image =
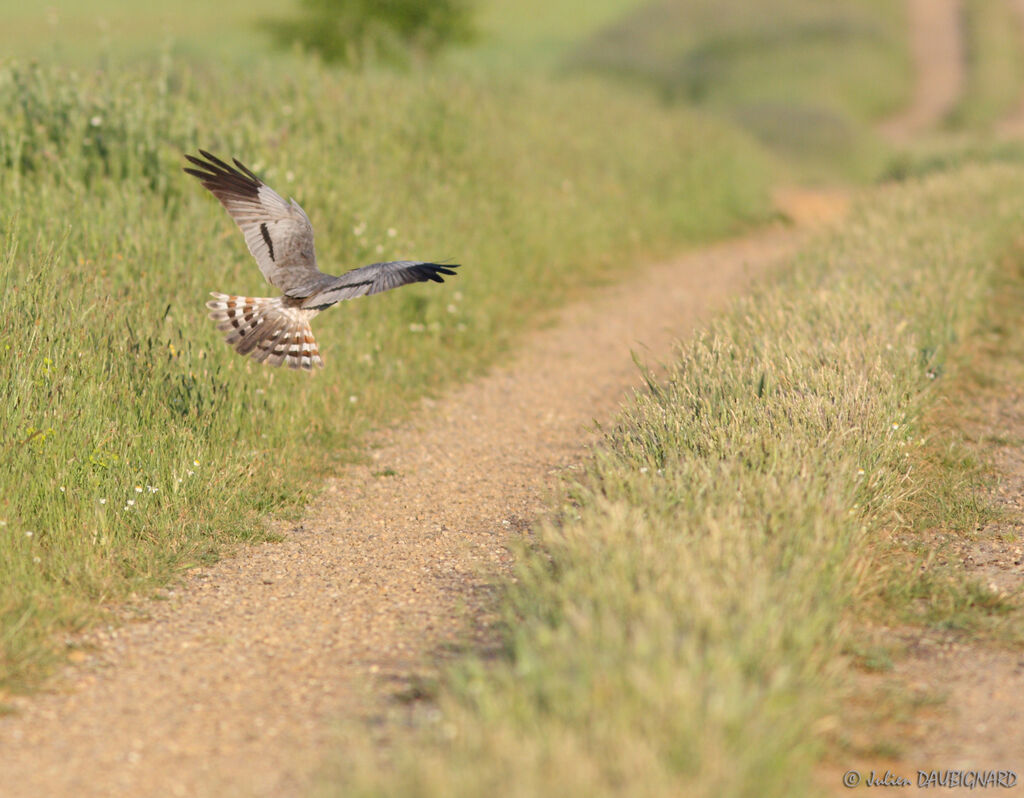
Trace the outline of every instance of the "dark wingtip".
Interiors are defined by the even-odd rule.
[[[262,183],[262,181],[255,173],[236,158],[233,157],[232,160],[238,169],[247,176],[256,181]]]
[[[232,193],[250,196],[257,193],[263,183],[256,175],[234,158],[239,169],[237,169],[206,150],[199,147],[198,152],[205,160],[187,153],[183,154],[187,161],[199,169],[184,167],[183,171],[199,179],[205,187],[223,200],[219,193]]]
[[[199,148],[198,151],[201,155],[209,161],[216,163],[223,163],[217,157],[213,155],[208,151]]]

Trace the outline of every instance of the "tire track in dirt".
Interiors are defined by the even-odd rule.
[[[557,471],[582,460],[591,436],[584,427],[611,415],[638,377],[630,349],[666,358],[671,344],[798,245],[800,233],[778,229],[735,242],[722,244],[650,269],[634,269],[622,282],[563,312],[556,326],[527,336],[514,363],[424,405],[409,424],[378,436],[368,465],[349,469],[329,484],[300,525],[283,525],[284,542],[245,548],[213,567],[192,572],[161,601],[148,602],[132,611],[145,619],[87,634],[84,661],[66,669],[49,693],[17,701],[18,714],[0,719],[0,765],[4,797],[72,796],[299,796],[332,741],[332,720],[367,713],[429,664],[431,652],[465,638],[467,619],[484,620],[488,606],[488,585],[507,562],[506,540],[540,510]],[[845,206],[844,198],[828,195],[800,208],[813,218],[833,216]]]
[[[854,751],[883,751],[872,756],[861,753],[822,770],[823,791],[836,796],[850,792],[842,784],[842,774],[853,768],[865,777],[873,770],[879,778],[887,771],[907,780],[916,793],[920,771],[1013,771],[1018,779],[1014,787],[995,790],[1003,795],[1024,794],[1024,730],[1020,710],[1024,684],[1024,654],[1012,637],[1003,643],[973,639],[970,633],[933,627],[892,626],[871,629],[872,638],[880,645],[900,652],[888,670],[855,673],[842,724],[842,732]],[[1019,597],[1024,584],[1024,430],[1024,371],[1019,366],[1008,372],[1004,365],[991,386],[972,393],[971,406],[957,424],[958,430],[982,458],[991,462],[998,476],[989,497],[1002,514],[970,536],[937,529],[914,534],[917,540],[936,552],[936,567],[954,567],[1002,597]],[[967,786],[941,788],[942,795],[971,796],[983,791]],[[891,745],[879,746],[879,740],[898,742],[899,755],[884,753]]]
[[[880,132],[893,142],[903,144],[924,133],[939,126],[956,104],[963,92],[965,84],[965,51],[963,33],[961,29],[962,0],[907,0],[906,4],[912,66],[915,77],[915,85],[911,101],[906,108],[880,125]]]
[[[865,774],[873,770],[880,776],[888,769],[918,785],[918,771],[979,770],[1014,770],[1019,780],[1013,789],[999,791],[1015,795],[1024,791],[1024,727],[1019,718],[1020,695],[1024,692],[1024,656],[1017,650],[965,639],[962,635],[925,629],[903,628],[889,630],[886,639],[897,642],[908,653],[884,676],[861,674],[857,695],[884,694],[887,690],[921,706],[902,722],[899,732],[903,750],[898,758],[879,756],[875,760],[840,763],[843,770],[853,763]],[[961,0],[908,0],[913,56],[918,77],[917,99],[906,111],[883,125],[883,132],[895,142],[904,143],[940,124],[955,104],[966,84]],[[951,549],[965,571],[987,584],[993,590],[1015,595],[1024,585],[1021,509],[1024,493],[1024,455],[1018,445],[987,446],[997,474],[994,502],[1009,514],[979,531],[977,540],[953,542]],[[1021,439],[1024,433],[1020,386],[1011,382],[991,391],[985,399],[984,422],[971,422],[975,440]],[[996,132],[1005,137],[1024,137],[1024,96],[1016,110],[998,124]],[[830,793],[844,794],[839,769],[830,770],[826,783]],[[1024,0],[1006,0],[1017,13],[1024,43]],[[863,736],[863,749],[877,741],[877,731],[854,729]],[[975,795],[975,789],[943,788],[944,794],[958,796]],[[951,543],[941,533],[936,535],[935,546]]]

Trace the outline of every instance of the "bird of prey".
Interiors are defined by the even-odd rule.
[[[211,317],[225,334],[226,341],[241,354],[271,365],[311,370],[324,364],[310,326],[311,319],[337,302],[378,293],[410,283],[426,281],[444,282],[442,275],[453,275],[458,265],[415,261],[377,262],[334,277],[317,270],[313,229],[308,216],[294,199],[286,201],[236,158],[233,167],[204,150],[198,150],[202,158],[184,155],[194,167],[183,170],[196,178],[220,201],[243,233],[248,249],[256,260],[265,279],[283,293],[278,297],[243,297],[212,292],[213,300],[207,302]]]

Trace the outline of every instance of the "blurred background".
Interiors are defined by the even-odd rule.
[[[365,72],[379,70],[509,76],[598,75],[671,104],[695,106],[724,116],[799,170],[800,177],[870,179],[906,168],[906,162],[879,146],[877,124],[908,106],[916,86],[913,62],[922,49],[940,50],[948,68],[943,87],[933,86],[932,119],[919,118],[916,132],[986,134],[999,127],[1008,132],[1022,117],[1022,12],[1019,0],[864,0],[854,4],[830,0],[611,0],[549,2],[498,0],[446,0],[430,4],[409,0],[295,0],[290,4],[259,0],[210,4],[189,0],[157,10],[122,0],[68,0],[33,6],[3,0],[0,39],[5,57],[86,67],[128,67],[162,58],[178,65],[221,72],[263,65],[286,71],[300,61],[317,60],[333,67]],[[915,53],[911,31],[925,31]]]

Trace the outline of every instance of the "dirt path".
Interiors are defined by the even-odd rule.
[[[145,604],[146,619],[89,635],[91,651],[57,680],[54,692],[18,702],[18,714],[0,719],[0,770],[3,796],[133,796],[286,796],[302,794],[308,776],[330,744],[330,720],[371,708],[374,698],[400,688],[436,649],[465,635],[461,619],[486,602],[486,580],[506,559],[505,540],[538,512],[554,472],[584,457],[588,423],[609,417],[638,377],[630,349],[667,357],[670,344],[793,248],[801,236],[782,229],[721,246],[646,271],[565,312],[556,326],[528,337],[514,364],[436,401],[425,401],[414,422],[377,440],[372,466],[354,468],[331,483],[300,525],[284,529],[284,543],[247,548],[217,566],[194,572],[163,601]],[[800,206],[814,218],[840,208],[843,202],[830,197]]]
[[[884,136],[897,143],[906,143],[925,132],[938,126],[955,105],[962,93],[965,83],[965,52],[960,22],[961,14],[961,0],[907,0],[908,27],[911,39],[911,56],[915,78],[915,86],[910,104],[899,113],[883,123],[880,128]]]

